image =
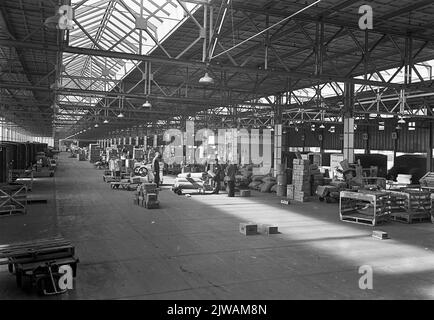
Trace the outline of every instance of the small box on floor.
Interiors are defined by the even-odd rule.
[[[277,225],[263,224],[261,225],[260,226],[260,232],[263,234],[269,235],[272,234],[278,234],[278,227]]]
[[[372,238],[373,237],[377,239],[383,240],[385,239],[389,239],[389,236],[387,232],[382,231],[378,230],[374,230],[372,234]]]
[[[258,225],[252,222],[248,222],[246,223],[240,223],[239,228],[240,233],[244,234],[245,235],[256,235],[258,232]]]
[[[251,195],[251,191],[249,190],[240,190],[240,196],[243,197],[250,197]]]

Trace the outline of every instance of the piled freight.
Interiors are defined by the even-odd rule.
[[[294,188],[293,193],[293,200],[301,202],[305,202],[311,194],[311,185],[310,164],[309,160],[295,159],[293,161],[293,169],[292,184]]]

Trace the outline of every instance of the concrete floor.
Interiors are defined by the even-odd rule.
[[[67,154],[61,154],[55,178],[42,178],[35,182],[33,195],[49,199],[48,204],[31,204],[28,215],[0,218],[0,244],[45,237],[59,234],[74,242],[80,262],[74,290],[60,296],[42,297],[25,293],[16,287],[15,280],[4,267],[0,267],[0,299],[430,299],[434,298],[434,229],[431,223],[410,225],[391,223],[380,228],[388,232],[392,239],[382,241],[371,238],[372,227],[339,222],[337,204],[310,203],[282,205],[276,195],[255,193],[251,198],[229,198],[225,195],[194,196],[190,198],[175,195],[167,189],[160,193],[161,209],[148,210],[133,205],[133,192],[113,190],[102,179],[102,171],[97,170],[89,163],[67,158]],[[277,223],[281,234],[269,236],[259,235],[245,237],[238,232],[239,222]],[[359,290],[359,267],[363,265],[370,265],[374,270],[373,290]]]

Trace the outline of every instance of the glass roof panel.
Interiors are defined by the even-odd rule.
[[[75,11],[75,18],[76,22],[73,30],[69,31],[69,45],[73,47],[90,48],[138,54],[148,54],[157,47],[152,38],[153,37],[161,41],[182,23],[187,18],[181,6],[176,1],[170,0],[89,0],[85,1],[79,0],[72,0],[71,4]],[[92,85],[92,89],[110,91],[120,80],[137,66],[136,62],[118,59],[84,56],[67,53],[63,53],[63,63],[65,70],[63,77],[60,81],[64,87],[76,89]],[[85,102],[82,98],[69,95],[60,97],[60,103]],[[147,26],[146,30],[136,30],[136,21],[139,17],[143,18]],[[192,3],[185,3],[186,8],[192,13],[201,6]],[[109,79],[114,81],[99,81],[104,70],[109,70]],[[94,104],[99,103],[100,97],[87,100]],[[140,34],[142,38],[142,45],[140,49]],[[59,108],[60,113],[66,110]],[[69,79],[72,75],[75,79]]]

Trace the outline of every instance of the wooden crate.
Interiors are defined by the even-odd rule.
[[[419,180],[421,187],[425,187],[434,188],[434,172],[428,172]]]
[[[340,191],[340,203],[339,208],[340,220],[342,221],[354,223],[363,224],[374,226],[381,223],[387,222],[390,218],[390,212],[388,206],[389,196],[386,192],[370,191],[357,192],[345,191]]]
[[[431,203],[430,194],[428,191],[412,190],[405,190],[403,191],[390,191],[388,192],[390,196],[389,202],[389,206],[392,214],[397,213],[415,213],[419,212],[424,213],[429,213],[431,210]]]

